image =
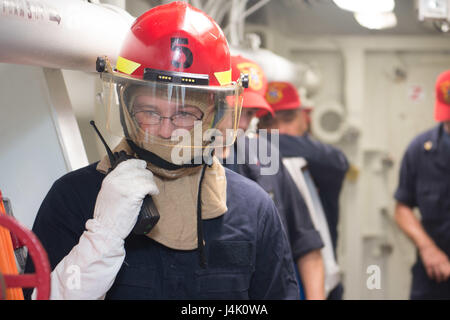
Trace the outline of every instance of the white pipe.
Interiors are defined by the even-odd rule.
[[[203,9],[202,4],[200,0],[193,0],[191,1],[193,6],[203,11]]]
[[[285,58],[265,49],[253,49],[242,47],[231,46],[230,49],[232,55],[241,55],[244,57],[254,61],[263,69],[268,81],[285,81],[290,82],[297,86],[301,85],[302,77],[304,73],[308,68],[307,66],[299,63],[294,63]]]
[[[245,15],[243,14],[247,5],[248,0],[246,0],[241,2],[241,5],[239,9],[238,25],[237,28],[238,26],[239,43],[242,43],[244,40],[245,19]]]
[[[244,18],[245,18],[252,14],[259,9],[267,4],[271,0],[260,0],[259,2],[255,4],[244,12],[243,14]]]
[[[217,5],[217,0],[207,0],[206,4],[203,6],[204,10],[204,12],[209,13],[213,8],[213,7]],[[222,0],[218,0],[221,2],[222,2]]]
[[[214,6],[210,6],[207,12],[207,8],[205,4],[203,11],[216,21],[219,25],[221,24],[221,20],[218,19],[218,15],[219,16],[223,14],[226,14],[228,10],[224,7],[228,2],[232,3],[230,1],[226,0],[225,2],[221,0],[217,0],[214,2]]]
[[[103,0],[98,2],[104,5],[105,4],[113,5],[114,6],[121,9],[125,10],[126,6],[126,0]],[[92,3],[92,0],[91,1]]]
[[[223,5],[217,8],[217,13],[214,13],[214,20],[220,25],[221,25],[225,16],[229,11],[232,3],[230,1],[226,1]]]
[[[122,9],[107,5],[103,6],[77,0],[2,0],[0,4],[0,63],[25,64],[52,68],[82,70],[91,72],[95,72],[95,63],[97,56],[107,55],[115,64],[122,42],[135,18]]]
[[[242,42],[243,34],[243,28],[241,27],[244,22],[245,18],[243,19],[241,18],[247,2],[247,0],[233,0],[230,12],[230,16],[229,23],[226,29],[229,29],[230,33],[230,43],[234,46],[238,46]]]

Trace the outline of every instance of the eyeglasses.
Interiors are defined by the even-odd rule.
[[[190,127],[194,126],[195,122],[203,119],[203,112],[201,116],[199,116],[194,114],[190,112],[180,111],[169,117],[163,117],[158,112],[152,111],[147,110],[145,111],[138,111],[133,113],[132,115],[140,125],[160,125],[162,119],[169,119],[174,126],[179,127]]]

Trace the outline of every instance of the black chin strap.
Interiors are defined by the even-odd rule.
[[[196,167],[200,166],[206,162],[201,160],[199,164],[194,164],[197,162],[196,159],[192,159],[190,163],[179,165],[174,164],[163,159],[157,155],[136,145],[132,140],[126,140],[130,147],[137,155],[141,159],[151,163],[163,169],[172,171],[184,168],[189,168]]]
[[[209,155],[210,164],[204,164],[203,166],[199,183],[198,197],[197,204],[197,235],[198,243],[199,263],[202,268],[206,268],[207,264],[205,252],[204,247],[204,240],[203,242],[204,236],[203,232],[202,213],[201,197],[202,191],[202,182],[204,178],[206,169],[212,166],[212,161],[215,151],[214,147]]]
[[[207,264],[204,250],[203,231],[202,214],[201,195],[202,183],[205,173],[207,165],[204,165],[202,169],[199,185],[197,204],[197,232],[198,246],[199,260],[199,264],[202,268],[206,268],[206,264]]]
[[[205,174],[206,168],[212,166],[215,149],[211,147],[211,151],[208,157],[206,157],[206,161],[202,156],[201,164],[193,164],[193,163],[181,165],[176,165],[165,160],[161,158],[155,154],[147,150],[143,149],[139,147],[132,141],[127,139],[127,142],[132,150],[137,154],[140,159],[150,162],[155,165],[161,168],[169,170],[175,170],[183,168],[187,168],[196,167],[203,165],[200,178],[199,185],[197,201],[197,234],[198,244],[199,264],[202,268],[206,268],[207,264],[204,246],[204,239],[202,217],[202,203],[201,205],[202,184]],[[191,161],[195,163],[195,159]]]

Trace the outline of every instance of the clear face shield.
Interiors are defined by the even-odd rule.
[[[153,73],[151,69],[146,69],[143,80],[138,79],[113,71],[108,62],[105,71],[101,73],[102,85],[103,90],[101,94],[104,109],[102,113],[105,118],[106,128],[112,135],[132,140],[138,147],[155,153],[167,161],[179,164],[187,163],[191,160],[202,156],[204,149],[211,147],[215,148],[229,146],[233,144],[235,140],[241,111],[243,86],[241,81],[224,86],[211,86],[194,84],[205,80],[197,78],[192,74],[173,73],[164,75]]]

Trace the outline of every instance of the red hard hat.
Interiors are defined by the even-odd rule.
[[[232,79],[238,79],[241,73],[249,75],[249,81],[248,88],[245,89],[243,95],[243,108],[256,108],[267,111],[273,114],[272,109],[265,99],[265,94],[267,87],[267,79],[261,67],[255,62],[239,55],[231,57],[232,75]]]
[[[290,83],[286,82],[270,82],[268,86],[266,93],[266,100],[271,106],[274,112],[282,110],[295,109],[300,108],[301,104],[300,98],[296,87]]]
[[[144,75],[144,68],[154,69],[154,77],[161,76],[171,80],[171,72],[186,73],[186,77],[177,77],[179,83],[214,85],[226,85],[231,83],[230,56],[228,44],[223,32],[214,20],[201,11],[184,2],[172,2],[172,3],[155,7],[136,19],[124,42],[117,61],[117,70],[134,77],[148,79]]]
[[[199,130],[207,137],[215,134],[218,141],[231,145],[234,141],[242,103],[243,82],[241,78],[232,79],[230,52],[226,38],[217,23],[204,13],[185,2],[173,2],[168,4],[154,7],[137,18],[126,36],[114,69],[107,58],[97,58],[97,67],[103,81],[102,99],[106,105],[105,112],[107,128],[113,133],[126,138],[142,149],[149,151],[168,162],[173,162],[172,149],[179,146],[175,140],[171,139],[173,135],[189,137],[182,146],[186,150],[184,161],[192,160],[191,148],[207,148],[213,139],[193,139],[194,133]]]
[[[268,102],[273,112],[284,110],[295,109],[300,108],[301,104],[300,98],[297,90],[295,86],[290,83],[286,82],[269,82],[268,85],[265,96],[266,101]],[[267,112],[261,112],[256,115],[260,117],[267,115]]]
[[[435,89],[436,93],[435,110],[435,120],[439,122],[450,121],[450,69],[440,74],[437,79]]]

